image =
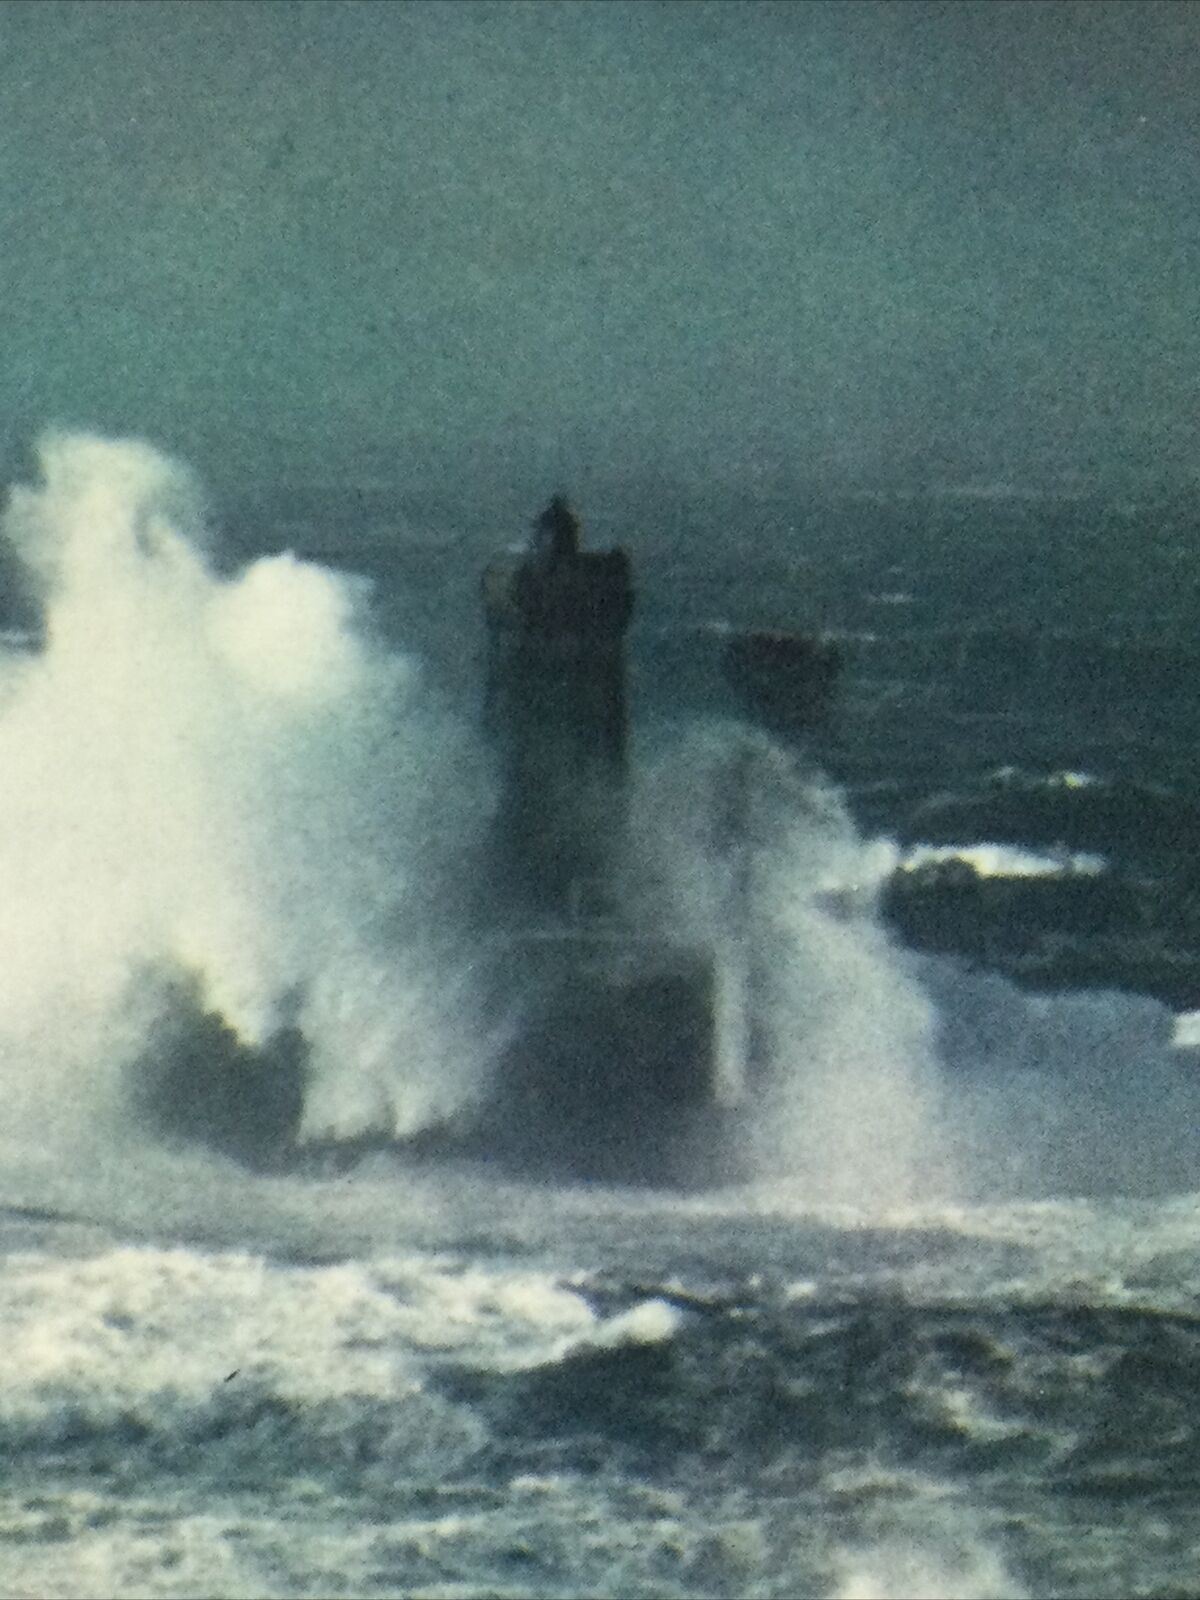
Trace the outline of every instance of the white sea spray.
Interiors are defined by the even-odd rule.
[[[484,792],[469,739],[425,697],[417,663],[383,649],[371,630],[364,584],[285,554],[265,557],[228,576],[217,568],[199,494],[188,473],[145,443],[64,434],[41,441],[39,481],[13,489],[3,527],[36,587],[44,612],[44,648],[9,663],[0,724],[0,951],[6,978],[0,1002],[0,1070],[4,1078],[6,1136],[27,1150],[102,1142],[126,1134],[121,1081],[176,979],[183,977],[250,1049],[269,1041],[285,1022],[298,1021],[308,1040],[313,1082],[308,1128],[351,1133],[371,1119],[410,1129],[470,1094],[477,1063],[455,985],[453,954],[436,945],[436,879],[479,817]]]

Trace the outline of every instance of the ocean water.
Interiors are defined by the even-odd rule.
[[[768,1071],[740,1111],[737,1181],[689,1187],[521,1177],[480,1155],[417,1160],[405,1142],[480,1101],[507,1023],[478,1003],[467,906],[495,790],[473,700],[476,564],[511,528],[443,540],[385,504],[360,538],[292,505],[222,536],[187,471],[145,445],[61,437],[9,497],[5,533],[23,576],[0,674],[0,1064],[6,1088],[0,1134],[0,1592],[13,1595],[797,1596],[1185,1596],[1200,1590],[1200,1212],[1200,946],[1185,616],[1136,615],[1114,643],[1047,578],[1038,648],[991,641],[1004,548],[1022,565],[1013,526],[998,527],[988,593],[943,560],[937,538],[822,556],[781,596],[779,548],[760,536],[758,562],[697,533],[707,566],[695,579],[686,540],[646,537],[635,666],[635,841],[679,921],[735,963],[743,939],[760,965]],[[137,1083],[183,995],[221,1019],[249,1058],[298,1031],[311,1060],[301,1138],[328,1146],[384,1127],[393,1141],[351,1162],[251,1171],[204,1143],[166,1139],[144,1116]],[[805,742],[748,730],[717,691],[710,653],[722,627],[784,612],[843,632],[846,676],[835,726]],[[748,927],[729,933],[704,805],[749,749],[758,788]],[[1022,507],[1022,528],[1045,538],[1064,513]]]

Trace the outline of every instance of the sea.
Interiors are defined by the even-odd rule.
[[[639,599],[630,639],[633,847],[680,925],[732,969],[753,945],[767,1069],[738,1089],[738,1029],[724,1033],[741,1160],[725,1178],[654,1180],[657,1127],[640,1128],[650,1181],[587,1182],[570,1169],[525,1175],[478,1150],[417,1157],[421,1133],[483,1102],[511,1019],[479,1003],[468,883],[497,800],[494,758],[479,735],[482,562],[523,536],[538,507],[425,508],[394,485],[320,483],[218,496],[152,443],[49,436],[9,489],[4,513],[6,628],[0,665],[0,1593],[10,1596],[780,1597],[1182,1597],[1200,1594],[1200,1026],[1196,518],[1184,496],[1044,493],[1009,484],[872,495],[649,493],[581,505],[588,539],[630,549]],[[246,1166],[203,1137],[171,1139],[145,1117],[137,1081],[183,994],[252,1056],[297,1031],[310,1057],[300,1142],[353,1159]],[[759,726],[719,671],[729,635],[750,628],[821,631],[838,644],[843,671],[824,727]],[[748,751],[755,785],[748,916],[730,926],[707,807]]]

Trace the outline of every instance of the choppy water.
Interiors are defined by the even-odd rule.
[[[344,579],[301,561],[271,560],[223,575],[177,470],[149,453],[68,441],[8,520],[45,587],[45,646],[9,660],[0,719],[4,1121],[0,1134],[0,1592],[18,1595],[839,1596],[1191,1595],[1198,1587],[1200,1061],[1177,1020],[1191,991],[1162,977],[1190,935],[1170,874],[1190,882],[1187,827],[1150,833],[1072,774],[1118,783],[1067,743],[1039,769],[1002,719],[983,726],[935,703],[923,725],[875,715],[869,663],[857,665],[842,730],[773,797],[774,829],[758,863],[759,937],[772,940],[772,1082],[745,1182],[695,1193],[514,1180],[479,1161],[420,1165],[381,1153],[334,1175],[253,1174],[203,1148],[171,1148],[139,1122],[126,1077],[183,969],[251,1047],[288,1022],[305,1029],[317,1063],[309,1130],[351,1134],[381,1114],[402,1134],[472,1095],[489,1052],[456,943],[455,855],[487,809],[487,774],[464,712],[446,704]],[[645,830],[667,889],[702,927],[714,883],[680,799],[719,758],[729,727],[655,729],[639,747]],[[1154,944],[1141,988],[1056,978],[1045,940],[1130,940],[1134,923]],[[1140,886],[1094,927],[1071,876]],[[1179,776],[1146,750],[1136,779],[1162,798]],[[1044,790],[1085,816],[1048,834]],[[992,929],[988,961],[954,929],[954,918]],[[938,871],[936,917],[914,881]],[[988,776],[1023,759],[1029,782]],[[945,881],[948,852],[973,870]],[[910,898],[884,915],[897,880]]]
[[[6,1466],[0,1525],[7,1592],[762,1595],[1185,1594],[1194,1590],[1198,1232],[1192,1202],[1060,1202],[825,1213],[793,1195],[740,1193],[684,1204],[657,1197],[512,1191],[462,1175],[416,1186],[400,1172],[377,1171],[346,1186],[222,1183],[226,1237],[149,1238],[133,1229],[7,1216],[3,1314],[8,1352],[2,1414]]]

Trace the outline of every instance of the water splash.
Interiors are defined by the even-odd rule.
[[[954,1184],[941,1117],[935,1014],[905,955],[889,937],[878,915],[879,848],[861,838],[835,789],[765,738],[738,726],[714,725],[683,733],[658,758],[645,757],[636,831],[642,914],[649,914],[653,895],[690,935],[713,946],[721,969],[723,1049],[737,1059],[724,1062],[723,1079],[741,1101],[740,1134],[754,1170],[771,1181],[796,1185],[814,1202],[884,1206],[945,1192]]]
[[[0,1007],[0,1048],[9,1139],[114,1136],[123,1114],[119,1077],[143,1043],[179,973],[247,1046],[261,1046],[294,1021],[309,1039],[314,1084],[307,1131],[355,1131],[370,1118],[411,1129],[470,1091],[478,1058],[454,1013],[454,967],[438,917],[440,886],[462,841],[471,838],[486,790],[466,735],[428,700],[414,661],[386,652],[370,629],[365,585],[284,554],[259,560],[229,578],[218,573],[200,496],[189,473],[145,444],[72,435],[48,437],[39,448],[40,480],[12,491],[3,526],[44,606],[44,649],[4,659],[0,673],[0,960],[6,977]]]
[[[5,1099],[4,1156],[58,1163],[85,1144],[109,1153],[130,1138],[127,1074],[183,978],[247,1047],[266,1046],[290,1025],[304,1033],[311,1069],[304,1136],[417,1131],[478,1096],[487,1074],[488,1042],[476,1025],[462,921],[448,902],[457,856],[481,831],[490,790],[474,735],[430,701],[415,661],[387,651],[372,632],[367,585],[282,554],[226,576],[219,567],[199,488],[185,470],[145,444],[68,434],[42,442],[39,480],[13,490],[2,525],[43,608],[43,648],[0,653],[0,1060]],[[649,737],[637,758],[628,915],[713,947],[721,970],[722,1087],[756,1171],[816,1202],[882,1207],[949,1194],[1158,1193],[1195,1186],[1195,1092],[1161,1007],[1119,996],[1032,997],[944,962],[916,962],[885,933],[875,902],[896,850],[858,835],[837,792],[764,739],[725,725]]]

